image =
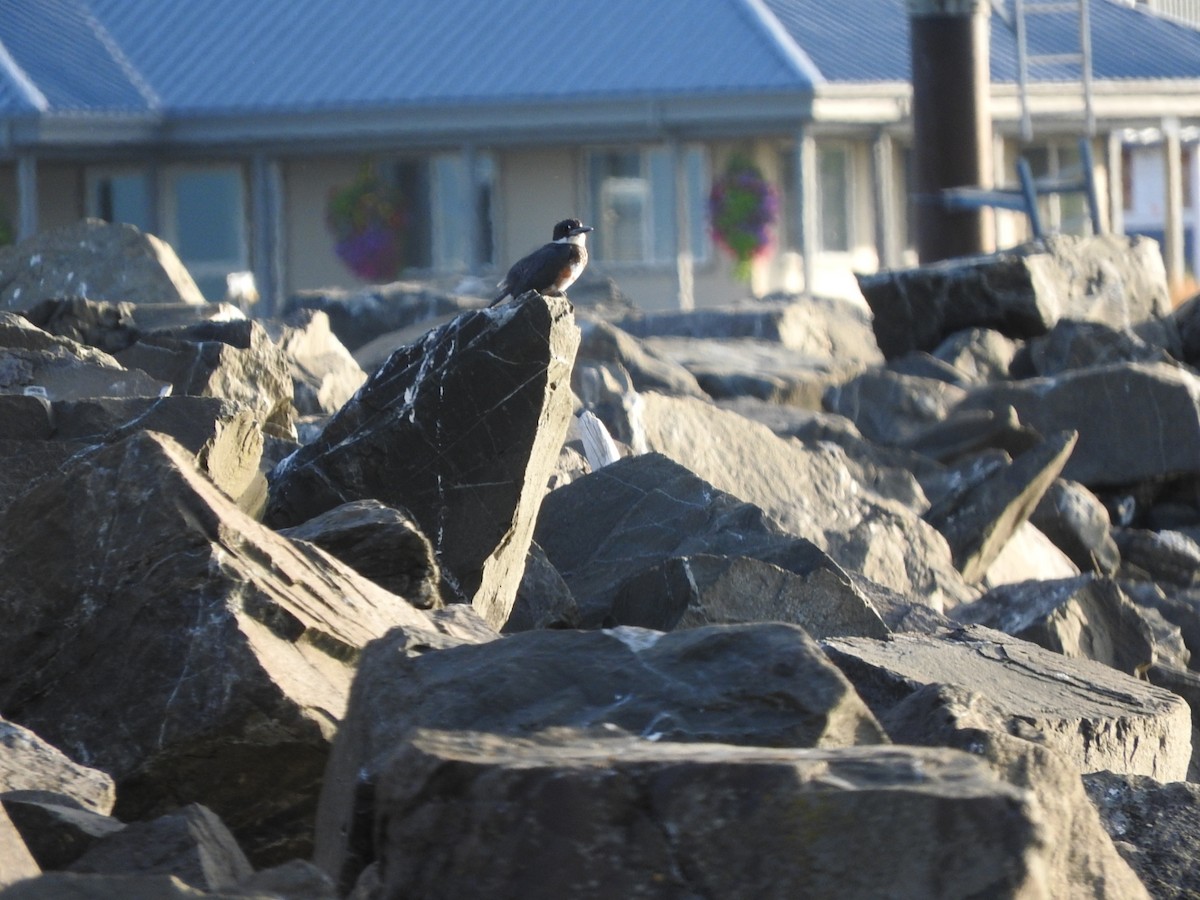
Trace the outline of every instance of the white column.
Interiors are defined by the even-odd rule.
[[[1107,169],[1108,227],[1111,234],[1124,234],[1124,209],[1125,205],[1124,186],[1124,168],[1123,140],[1119,131],[1109,132],[1107,147]]]
[[[797,236],[796,244],[802,256],[804,291],[810,295],[814,293],[816,272],[818,183],[815,141],[809,129],[802,126],[795,136],[794,152],[796,156],[794,168],[796,182],[794,186],[796,199],[795,221],[793,225]]]
[[[1169,286],[1174,289],[1183,283],[1185,265],[1184,254],[1182,177],[1181,156],[1180,123],[1177,118],[1171,117],[1163,120],[1164,183],[1165,187],[1163,256]]]
[[[896,268],[898,264],[898,254],[895,237],[896,231],[893,143],[891,136],[881,128],[872,142],[872,183],[875,212],[874,223],[874,235],[877,255],[880,268],[887,269]]]
[[[678,307],[685,312],[695,308],[694,286],[694,261],[692,251],[690,195],[687,173],[686,148],[682,142],[676,140],[671,142],[672,178],[674,197],[674,209]]]

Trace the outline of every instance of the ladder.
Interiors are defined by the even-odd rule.
[[[1092,63],[1089,0],[1013,0],[1014,21],[1010,23],[1014,29],[1017,44],[1018,88],[1021,110],[1021,140],[1028,143],[1034,134],[1028,94],[1031,78],[1036,78],[1039,69],[1056,65],[1077,66],[1082,87],[1085,134],[1090,137],[1095,137],[1096,127],[1092,90]],[[1079,50],[1067,52],[1042,52],[1034,53],[1030,51],[1030,30],[1046,33],[1052,28],[1061,31],[1069,24],[1063,21],[1067,17],[1074,17]]]

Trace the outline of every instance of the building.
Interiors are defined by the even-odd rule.
[[[494,5],[472,0],[259,0],[251,5],[230,0],[0,0],[0,211],[20,234],[93,215],[132,222],[171,241],[210,297],[222,295],[227,272],[250,270],[270,303],[303,288],[357,283],[337,257],[325,219],[327,196],[371,165],[405,194],[409,214],[403,249],[410,274],[497,273],[547,236],[554,220],[573,213],[596,225],[592,263],[646,308],[725,302],[746,291],[732,280],[732,264],[710,239],[706,205],[710,183],[734,154],[748,154],[782,195],[782,214],[773,251],[753,267],[754,290],[853,291],[853,271],[909,263],[907,161],[911,133],[907,14],[904,0],[654,0],[516,0]],[[1178,195],[1163,216],[1193,223],[1200,211],[1182,206],[1184,174],[1198,165],[1193,132],[1200,123],[1200,32],[1116,0],[1092,0],[1095,136],[1100,182],[1113,188],[1113,224],[1146,225],[1136,202],[1153,178],[1143,159],[1157,158]],[[1036,127],[1033,143],[1020,142],[1013,35],[1002,6],[991,17],[996,175],[1010,181],[1018,151],[1046,175],[1075,164],[1083,126],[1077,71],[1046,71],[1029,92]],[[1045,214],[1056,228],[1083,227],[1078,202],[1049,197]],[[1012,243],[1023,235],[1020,218],[998,213],[999,242]],[[1181,159],[1176,165],[1150,143],[1158,133]],[[1062,39],[1066,26],[1050,24],[1049,36]]]

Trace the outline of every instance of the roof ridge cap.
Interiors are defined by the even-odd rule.
[[[821,71],[804,49],[800,47],[771,10],[760,0],[734,0],[735,5],[741,6],[776,48],[785,61],[797,75],[809,82],[813,87],[826,81]]]
[[[162,106],[162,99],[142,73],[138,70],[86,0],[78,0],[77,4],[86,23],[92,30],[95,36],[151,110],[160,110]]]
[[[36,84],[18,63],[9,51],[2,40],[0,40],[0,69],[16,87],[28,103],[39,112],[46,112],[49,108],[49,103],[46,97]]]

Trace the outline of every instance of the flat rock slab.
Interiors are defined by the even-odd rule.
[[[80,765],[27,729],[0,718],[0,795],[14,791],[34,791],[58,794],[83,808],[105,815],[111,812],[115,801],[115,790],[112,776],[102,771]]]
[[[982,695],[1002,714],[1010,717],[1014,734],[1023,730],[1037,732],[1046,745],[1066,755],[1082,772],[1107,771],[1147,775],[1166,782],[1186,778],[1191,752],[1191,719],[1187,704],[1176,695],[1089,660],[1071,659],[990,629],[974,626],[936,636],[901,633],[888,642],[859,638],[830,639],[822,645],[878,716],[883,716],[888,709],[927,684],[953,685]]]
[[[496,630],[505,624],[514,603],[539,506],[571,419],[570,373],[579,339],[568,300],[529,294],[501,308],[464,314],[417,343],[397,350],[313,441],[284,461],[273,472],[266,520],[275,527],[293,526],[345,502],[368,499],[408,510],[434,545],[442,571],[445,600],[472,603]]]
[[[1044,852],[1041,831],[1029,795],[995,779],[979,761],[958,751],[907,747],[792,750],[578,738],[570,734],[518,739],[475,733],[423,732],[394,756],[380,786],[378,825],[382,896],[445,898],[469,895],[524,898],[797,897],[1036,897]]]
[[[997,413],[1012,406],[1021,422],[1043,434],[1070,429],[1079,433],[1078,442],[1064,468],[1062,476],[1089,486],[1123,485],[1139,481],[1200,472],[1200,458],[1193,449],[1200,445],[1200,376],[1183,367],[1161,363],[1125,363],[1073,371],[1057,376],[994,384],[974,390],[959,406],[960,410],[985,408]]]
[[[421,652],[421,642],[400,629],[369,646],[362,659],[346,717],[336,739],[321,798],[315,861],[348,888],[371,858],[369,826],[374,786],[383,761],[416,727],[473,730],[522,735],[556,726],[635,734],[651,740],[801,747],[829,747],[885,741],[882,730],[840,673],[802,629],[783,624],[700,628],[666,634],[631,627],[602,632],[528,631],[480,645],[445,646],[435,652]]]

